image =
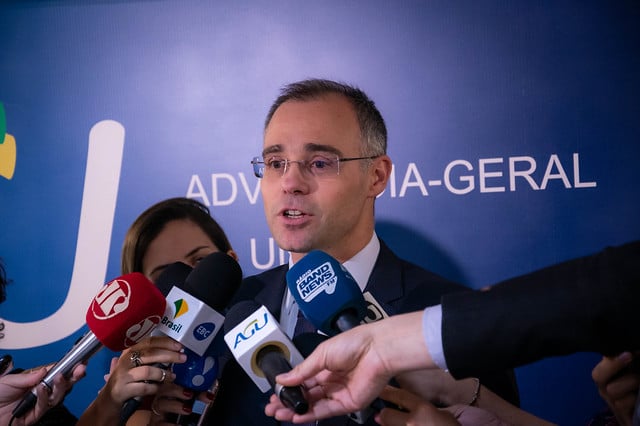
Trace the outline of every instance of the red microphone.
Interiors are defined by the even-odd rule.
[[[94,298],[86,314],[86,322],[91,331],[100,343],[110,349],[117,352],[134,345],[151,332],[159,323],[165,311],[166,301],[161,291],[141,273],[135,272],[117,278],[105,285]]]
[[[40,383],[52,390],[54,377],[60,373],[68,377],[77,365],[86,361],[104,346],[114,351],[121,351],[126,348],[134,345],[149,334],[159,323],[165,311],[166,301],[161,292],[143,274],[135,272],[117,278],[103,286],[93,300],[86,314],[86,322],[90,329],[57,364],[52,367]],[[17,418],[21,417],[33,407],[37,399],[35,388],[28,393],[12,412],[13,416]]]

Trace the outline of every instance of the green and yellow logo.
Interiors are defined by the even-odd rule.
[[[6,132],[6,119],[4,107],[2,103],[0,103],[0,176],[2,176],[9,180],[11,180],[14,174],[16,162],[16,145],[14,137]]]
[[[180,299],[174,302],[175,309],[175,313],[176,311],[174,318],[175,319],[184,314],[188,311],[188,306],[187,302],[183,299]]]

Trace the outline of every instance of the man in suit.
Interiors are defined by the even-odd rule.
[[[337,259],[354,277],[362,291],[368,291],[390,316],[438,303],[442,294],[465,290],[462,286],[398,258],[375,234],[374,205],[376,197],[385,189],[393,165],[386,154],[387,134],[384,120],[372,101],[360,89],[328,80],[307,80],[288,85],[272,106],[266,118],[262,155],[253,159],[254,173],[260,178],[265,214],[271,233],[280,247],[290,252],[290,265],[284,265],[245,280],[234,300],[253,300],[266,306],[276,318],[289,336],[297,335],[298,309],[286,286],[285,276],[288,268],[312,250],[322,250]],[[231,360],[223,371],[220,388],[214,408],[207,417],[212,424],[276,424],[274,420],[265,416],[263,410],[269,398],[269,394],[261,394],[235,362]],[[480,380],[509,401],[518,404],[517,388],[511,372],[493,372]],[[350,424],[347,417],[328,420],[322,424]],[[475,381],[468,383],[470,400]]]
[[[295,418],[302,421],[350,412],[364,406],[380,392],[391,377],[399,373],[434,368],[447,368],[458,378],[493,370],[497,366],[518,366],[550,356],[563,355],[579,351],[591,351],[610,355],[640,349],[640,319],[637,304],[640,299],[640,241],[635,241],[616,247],[610,247],[593,255],[571,260],[502,282],[485,291],[443,294],[442,304],[359,327],[328,340],[289,374],[278,377],[278,382],[286,387],[305,382],[321,386],[329,365],[334,374],[332,391],[314,403],[308,416]],[[274,402],[267,409],[273,414],[284,409]]]

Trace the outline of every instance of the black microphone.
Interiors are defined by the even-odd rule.
[[[226,308],[242,282],[242,271],[237,261],[224,252],[215,252],[202,259],[185,279],[183,291],[206,306],[208,310],[197,311],[191,324],[185,328],[190,331],[184,333],[184,338],[179,341],[185,345],[186,362],[173,365],[172,369],[176,376],[174,383],[192,391],[195,393],[208,390],[212,387],[218,376],[218,356],[222,351],[222,339],[215,339],[225,319],[221,314]],[[194,395],[192,412],[188,415],[168,416],[168,421],[184,426],[197,424],[208,407],[196,400]],[[177,311],[171,329],[175,329],[178,320]],[[185,311],[183,302],[178,310]],[[166,324],[159,327],[160,332],[165,329]],[[167,300],[171,305],[171,295]],[[181,316],[189,316],[188,311]],[[184,298],[185,303],[190,301]]]
[[[154,284],[160,291],[165,298],[174,286],[183,287],[186,279],[192,270],[190,266],[181,262],[176,262],[165,267],[165,268],[157,279]],[[139,409],[142,399],[141,395],[127,399],[123,405],[120,416],[120,424],[125,425],[128,420],[135,411]],[[158,363],[153,366],[164,369],[170,368],[167,364]],[[163,334],[155,331],[151,335]]]
[[[293,337],[292,341],[301,354],[304,358],[308,357],[316,348],[319,345],[323,342],[329,339],[329,337],[325,335],[313,332],[305,332]]]
[[[262,392],[266,392],[270,389],[276,394],[285,405],[299,414],[305,413],[308,409],[308,404],[301,386],[285,387],[275,381],[276,375],[292,370],[292,365],[296,365],[302,361],[302,357],[296,347],[280,328],[278,323],[267,308],[252,301],[243,301],[232,306],[228,312],[224,327],[225,331],[225,341],[237,361]]]

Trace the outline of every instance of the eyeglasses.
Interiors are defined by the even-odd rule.
[[[379,155],[374,156],[346,158],[332,157],[328,157],[320,155],[315,155],[311,158],[306,160],[298,160],[296,161],[274,156],[261,159],[261,157],[254,157],[251,163],[253,166],[254,173],[257,178],[274,178],[283,176],[288,169],[291,163],[297,163],[301,166],[301,171],[306,172],[315,177],[327,177],[339,175],[341,162],[345,162],[359,160],[371,160],[379,157]]]

